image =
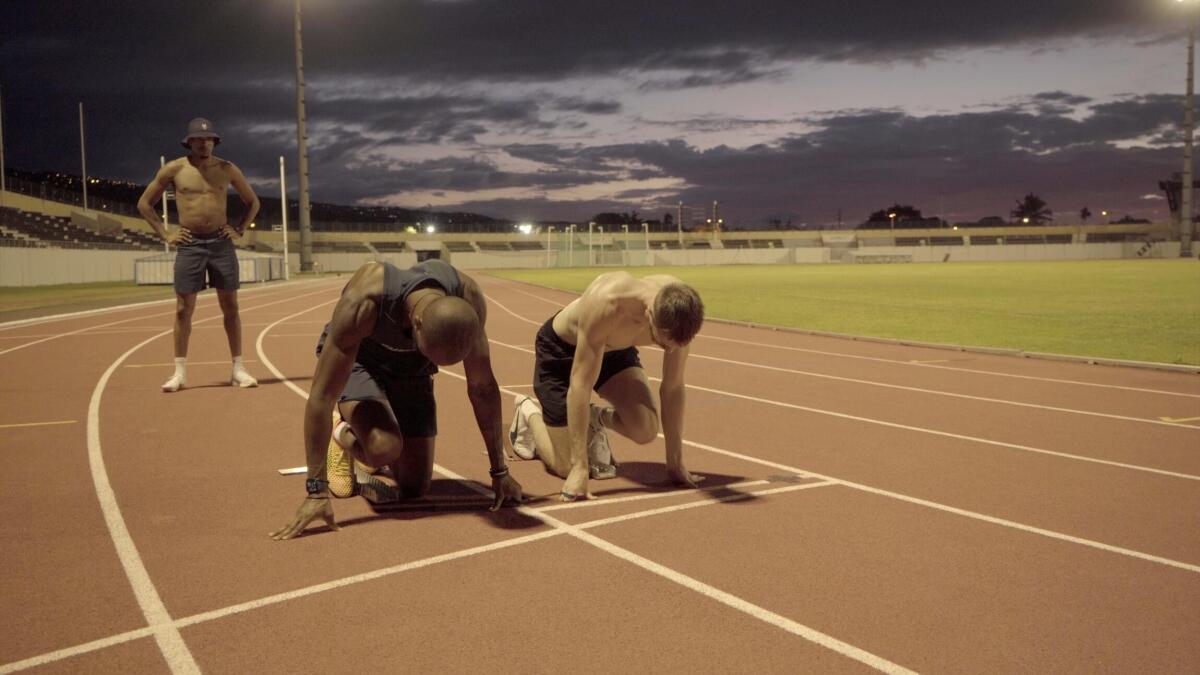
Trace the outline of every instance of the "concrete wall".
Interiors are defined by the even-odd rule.
[[[134,260],[148,255],[146,251],[107,251],[41,248],[0,247],[0,286],[6,287],[120,281],[132,281],[134,277]]]
[[[1180,246],[1178,242],[1158,242],[1146,248],[1139,242],[1115,243],[964,246],[872,247],[861,247],[851,251],[851,258],[859,262],[885,259],[910,257],[911,262],[982,262],[1115,259],[1150,258],[1175,258],[1179,256]]]

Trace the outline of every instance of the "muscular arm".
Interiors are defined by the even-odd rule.
[[[663,377],[660,389],[662,430],[665,439],[666,455],[666,468],[673,478],[678,478],[676,474],[683,475],[682,454],[682,434],[685,400],[684,371],[689,348],[686,346],[665,351],[664,356]]]
[[[602,365],[606,340],[610,326],[616,318],[616,308],[604,302],[600,307],[583,311],[578,324],[576,339],[576,347],[566,399],[569,436],[571,440],[570,456],[573,470],[581,466],[585,476],[587,469],[587,446],[590,415],[589,406],[592,390],[598,379]]]
[[[155,205],[169,186],[178,170],[174,162],[162,166],[140,197],[137,204],[138,211],[155,232],[165,241],[168,239],[168,231],[160,216],[155,210]]]
[[[480,321],[480,328],[475,343],[463,362],[470,402],[489,457],[490,468],[495,472],[506,467],[502,437],[502,419],[499,387],[494,375],[490,358],[490,347],[485,328],[487,306],[482,291],[474,280],[460,273],[465,286],[464,298],[474,307]]]
[[[361,341],[373,331],[378,312],[377,304],[374,298],[364,292],[364,268],[359,271],[347,286],[335,308],[328,335],[317,364],[312,387],[305,409],[304,428],[305,451],[309,478],[327,480],[325,459],[332,426],[331,420],[333,408],[349,377]]]
[[[260,208],[260,202],[253,190],[249,185],[240,169],[235,165],[229,162],[231,184],[237,192],[244,206],[241,221],[234,229],[239,233],[244,232],[246,228],[255,218]]]

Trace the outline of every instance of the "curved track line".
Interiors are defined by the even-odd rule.
[[[88,458],[95,489],[105,520],[118,555],[142,612],[172,673],[179,674],[201,673],[178,629],[171,623],[171,619],[148,573],[126,526],[109,479],[102,454],[99,424],[100,405],[104,390],[111,376],[125,359],[150,342],[173,331],[168,330],[151,337],[132,347],[110,365],[97,383],[89,403],[87,431]]]
[[[519,506],[515,509],[522,514],[538,519],[555,529],[553,533],[564,533],[597,547],[608,553],[746,614],[883,672],[890,673],[910,673],[914,672],[894,663],[775,613],[647,559],[586,532],[579,526],[573,526],[532,508]],[[256,341],[259,358],[277,378],[307,400],[308,394],[295,385],[278,370],[262,350],[263,337],[274,326],[290,317],[286,317],[263,329]],[[435,463],[432,468],[440,474],[461,483],[466,487],[482,495],[492,496],[491,491]],[[466,377],[444,370],[448,375],[465,381]]]
[[[1196,394],[1109,384],[997,372],[951,366],[942,366],[925,363],[916,363],[909,361],[787,346],[700,334],[698,338],[736,343],[782,350],[843,358],[864,360],[899,365],[946,370],[992,376],[1013,378],[1064,384],[1131,391],[1181,397],[1200,398],[1200,394]],[[516,287],[513,283],[499,284],[508,287],[513,291],[555,306],[562,307],[561,303],[528,292]],[[568,291],[557,291],[567,293],[578,294]]]
[[[144,315],[91,326],[47,337],[27,343],[8,348],[0,352],[0,356],[28,347],[43,343],[48,341],[81,333],[91,330],[124,323],[152,318],[157,318],[173,314],[173,311],[168,313]],[[214,304],[216,301],[215,294],[212,298]],[[303,295],[295,297],[305,297]],[[200,322],[196,321],[193,325]],[[257,305],[260,307],[266,305]]]

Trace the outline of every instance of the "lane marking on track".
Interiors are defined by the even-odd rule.
[[[166,330],[144,340],[128,350],[114,361],[103,374],[95,386],[88,406],[87,433],[88,460],[96,494],[108,529],[119,559],[149,628],[172,673],[179,674],[200,673],[199,668],[178,629],[174,624],[143,562],[125,522],[116,496],[109,479],[103,456],[100,434],[100,405],[109,380],[125,360],[144,346],[161,337],[171,334],[172,330]],[[323,290],[245,308],[242,312],[292,301],[311,295],[325,292]],[[223,317],[217,315],[196,322],[212,321]]]
[[[153,318],[173,315],[174,311],[155,315],[133,317],[83,328],[54,335],[16,346],[0,351],[0,356],[25,348],[63,337],[75,335],[99,328]],[[193,321],[193,326],[209,320],[209,319]],[[211,297],[212,304],[218,304],[215,295]],[[297,297],[304,297],[312,294],[305,294]],[[196,307],[199,308],[199,299]],[[267,305],[257,305],[261,307]],[[211,298],[203,298],[207,300]]]
[[[564,531],[552,529],[541,532],[388,567],[298,589],[177,619],[171,622],[174,627],[181,628],[224,618],[264,607],[374,580],[420,568],[513,547],[562,535]],[[11,673],[152,636],[152,628],[141,628],[11,663],[0,665],[0,674]],[[740,499],[749,499],[762,495],[775,494],[807,487],[819,487],[815,483],[740,495],[728,495],[724,499],[699,502],[687,508],[712,505]],[[626,520],[669,512],[660,509],[629,514],[619,517]],[[576,527],[587,528],[597,527],[620,521],[610,519],[583,522]],[[469,497],[479,503],[491,502],[478,497]]]
[[[934,363],[943,363],[950,362],[950,359],[923,360],[917,360],[909,360],[908,363],[923,365]]]
[[[986,397],[866,380],[773,366],[698,354],[693,352],[689,354],[690,358],[714,361],[746,367],[849,383],[968,400],[1005,405],[1112,419],[1116,420],[1165,426],[1179,429],[1200,430],[1198,427],[1159,420],[1068,408]],[[489,302],[493,303],[514,317],[531,324],[538,323],[519,315],[499,301],[489,298]]]
[[[848,481],[807,470],[681,439],[687,445],[794,473],[836,482],[841,485],[967,517],[1081,545],[1199,573],[1200,566],[1116,546],[996,517]],[[772,400],[687,385],[691,388],[777,406],[802,410],[876,424],[1023,450],[1193,480],[1200,480],[1200,476],[1178,473],[1039,449],[913,427],[804,407]],[[532,350],[491,340],[495,344],[531,354]],[[530,322],[497,302],[507,312],[524,321]],[[463,380],[462,375],[443,369],[447,373]],[[666,438],[660,433],[658,438]]]
[[[1198,421],[1200,421],[1200,417],[1175,418],[1167,417],[1160,417],[1161,420],[1174,423],[1188,423]]]
[[[0,323],[0,331],[5,331],[24,326],[74,319],[102,313],[111,313],[176,302],[175,296],[163,299],[136,303],[122,304],[74,312],[37,317]],[[239,295],[257,294],[261,292],[278,290],[286,286],[301,286],[324,281],[324,279],[312,279],[281,282],[267,285],[257,285],[250,287],[243,286],[239,291]],[[215,292],[209,296],[204,297],[215,297]]]
[[[26,423],[20,423],[0,424],[0,429],[9,428],[33,427],[72,424],[77,423],[77,420],[62,420],[60,421],[32,422]]]
[[[685,384],[686,388],[729,397],[853,421],[959,440],[1000,447],[1067,459],[1151,473],[1190,480],[1200,481],[1200,475],[1196,475],[1119,462],[1029,446],[902,424],[811,407],[689,384]],[[534,350],[494,340],[488,340],[493,344],[534,355]],[[661,378],[647,375],[648,380],[661,382]],[[1173,425],[1179,427],[1192,429],[1197,428],[1183,425]]]
[[[720,341],[788,351],[843,358],[945,370],[992,376],[1101,388],[1105,388],[1180,397],[1200,398],[1200,394],[1100,383],[990,371],[953,366],[942,366],[911,361],[781,345],[701,334],[697,335],[697,339]],[[513,291],[561,308],[565,304],[547,299],[508,284],[499,284]]]
[[[582,527],[569,525],[537,510],[518,505],[515,511],[538,519],[554,528],[554,533],[565,533],[665,578],[765,622],[884,672],[893,673],[912,673],[903,667],[804,625],[798,623],[723,591],[651,561],[585,532]],[[308,399],[308,393],[294,384],[270,362],[262,348],[264,336],[273,325],[263,329],[255,343],[260,360],[278,379],[303,398]],[[433,469],[440,474],[457,482],[482,495],[492,497],[491,491],[435,463]],[[778,491],[791,491],[819,486],[816,483],[774,489]],[[465,376],[442,369],[449,375],[465,381]],[[720,500],[709,500],[696,505],[724,503]],[[665,513],[680,510],[674,507],[666,507],[666,510],[654,510]]]
[[[174,362],[168,363],[156,363],[134,364],[125,364],[125,368],[141,368],[152,367],[156,368],[163,367],[174,367]],[[187,363],[188,367],[195,365],[223,365],[230,366],[233,362],[229,360],[213,361],[189,361]],[[257,360],[244,360],[243,364],[257,363]]]

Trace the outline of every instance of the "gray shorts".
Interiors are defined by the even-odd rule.
[[[392,363],[365,357],[361,350],[353,365],[349,378],[339,397],[339,402],[372,400],[387,403],[396,420],[403,437],[431,438],[437,436],[437,419],[433,380],[430,375],[398,372]],[[330,328],[327,324],[317,343],[316,353],[319,357],[329,334]]]
[[[174,289],[179,294],[195,294],[208,287],[224,290],[237,290],[239,286],[239,269],[234,242],[215,233],[210,236],[194,234],[192,243],[177,246],[174,271]]]

